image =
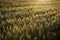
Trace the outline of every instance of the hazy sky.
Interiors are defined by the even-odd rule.
[[[53,1],[60,2],[60,0],[0,0],[1,1]]]
[[[48,2],[59,2],[60,4],[60,0],[4,0],[5,1],[5,2],[9,2],[13,3],[13,1],[15,5],[15,3],[19,3],[17,4],[25,2],[30,4],[33,3],[31,4],[38,3],[44,2],[42,3],[46,2],[50,3]],[[0,2],[2,1],[4,1],[2,0],[0,0],[0,1]]]
[[[56,3],[60,3],[60,0],[0,0],[0,2],[10,2],[14,5],[30,5],[41,4],[47,4]]]

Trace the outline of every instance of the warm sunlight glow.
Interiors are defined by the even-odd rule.
[[[52,0],[38,0],[43,2],[44,1],[48,2]]]
[[[41,4],[46,4],[52,2],[52,0],[37,0],[37,2],[35,3],[39,4],[43,3]]]

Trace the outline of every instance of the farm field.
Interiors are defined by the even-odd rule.
[[[16,1],[12,0],[14,1],[8,0],[3,1],[1,0],[0,3],[0,40],[60,40],[60,2],[59,1],[55,2],[57,1],[53,2],[40,2],[40,4],[38,0],[37,2],[33,0],[31,1],[26,1],[28,0],[24,1],[20,1],[14,0]]]

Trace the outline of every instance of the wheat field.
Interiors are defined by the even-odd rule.
[[[0,3],[0,40],[60,40],[60,3],[56,3],[44,4],[36,4],[34,3],[33,5],[33,1],[31,2],[24,3],[23,1],[19,1],[15,0],[16,1],[12,0],[14,1],[9,1],[7,0],[3,1],[1,0]]]

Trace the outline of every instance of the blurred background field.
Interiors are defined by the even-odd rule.
[[[0,40],[60,40],[60,1],[58,0],[54,0],[56,1],[52,0],[54,1],[48,1],[44,0],[46,1],[42,0],[44,1],[40,0],[1,0],[0,3]]]

